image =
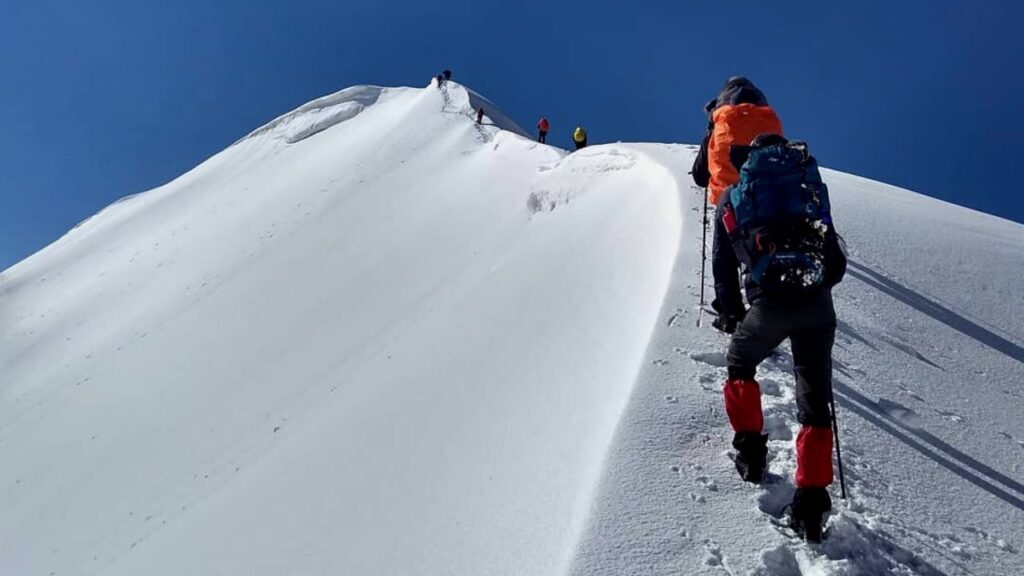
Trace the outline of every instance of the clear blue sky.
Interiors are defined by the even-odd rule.
[[[594,143],[616,140],[698,142],[706,124],[701,108],[729,75],[746,74],[764,89],[790,136],[807,140],[823,164],[1024,222],[1024,192],[1020,188],[1024,134],[1024,42],[1019,29],[1024,3],[952,0],[826,2],[710,1],[625,3],[600,1],[428,2],[417,0],[353,2],[228,0],[122,1],[37,0],[5,3],[0,12],[0,110],[4,111],[0,162],[0,271],[30,254],[118,197],[164,184],[276,115],[321,95],[353,84],[422,85],[442,67],[490,98],[530,129],[542,113],[552,120],[551,143],[568,146],[571,127],[584,123]]]

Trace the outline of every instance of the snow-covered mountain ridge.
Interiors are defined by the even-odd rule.
[[[116,203],[0,277],[0,574],[730,574],[1017,573],[1023,567],[1024,351],[1024,227],[861,178],[826,170],[838,225],[854,252],[850,273],[836,293],[840,324],[835,357],[843,452],[852,498],[837,505],[830,539],[817,550],[791,541],[768,521],[786,499],[792,461],[792,383],[786,353],[761,370],[775,484],[760,488],[739,483],[725,454],[731,433],[720,405],[725,337],[695,325],[699,282],[702,196],[687,181],[693,146],[611,143],[570,154],[536,142],[488,100],[452,82],[444,90],[356,86],[311,102],[265,125],[169,184]],[[481,126],[471,118],[478,105],[488,114]]]

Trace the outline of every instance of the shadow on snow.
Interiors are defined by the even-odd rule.
[[[993,349],[1002,353],[1019,362],[1024,363],[1024,347],[1021,346],[940,304],[881,274],[863,265],[851,260],[848,264],[848,274],[853,277],[900,301]]]

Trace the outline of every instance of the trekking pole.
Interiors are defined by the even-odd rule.
[[[835,402],[832,387],[830,382],[830,404],[833,429],[833,433],[835,441],[836,452],[841,490],[841,498],[846,500],[846,490],[839,438]]]
[[[708,189],[704,187],[703,229],[702,244],[701,280],[700,295],[700,308],[698,315],[697,326],[701,327],[702,318],[705,305],[705,279],[706,257],[706,239],[708,227],[708,217],[707,213],[708,203]]]

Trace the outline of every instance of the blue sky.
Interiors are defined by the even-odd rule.
[[[464,2],[380,1],[359,3],[308,1],[37,1],[6,3],[0,10],[0,108],[4,113],[0,158],[0,271],[30,254],[115,199],[165,183],[277,115],[318,96],[353,84],[422,85],[442,67],[490,98],[529,129],[543,113],[553,121],[549,142],[567,147],[572,126],[585,124],[594,143],[616,140],[698,142],[706,123],[701,108],[729,75],[744,74],[761,86],[779,113],[789,136],[807,140],[823,165],[880,180],[1022,222],[1024,201],[1016,176],[1024,150],[1024,43],[1018,29],[1024,9],[1015,1],[701,2]]]

